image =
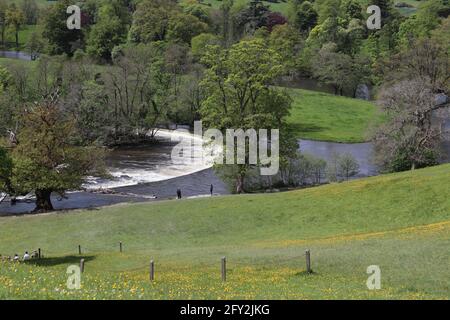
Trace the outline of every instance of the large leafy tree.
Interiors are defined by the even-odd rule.
[[[306,1],[299,5],[295,13],[294,22],[294,24],[300,31],[305,32],[309,32],[316,24],[317,23],[318,15],[314,8],[312,3],[308,1]]]
[[[37,4],[35,0],[23,0],[21,7],[22,12],[24,13],[25,19],[25,23],[29,25],[33,25],[37,24],[38,19],[39,15],[39,9]]]
[[[192,38],[207,31],[209,26],[194,15],[182,13],[177,13],[172,16],[169,21],[168,29],[167,38],[172,41],[183,43],[190,45]]]
[[[323,83],[331,86],[334,88],[335,94],[339,94],[343,95],[344,91],[348,91],[354,94],[358,84],[365,83],[369,80],[370,70],[368,58],[360,55],[353,56],[337,51],[335,43],[329,43],[320,50],[318,52],[316,60],[312,63],[313,76]]]
[[[119,5],[114,6],[114,3],[107,3],[100,7],[96,24],[91,29],[88,36],[86,51],[93,56],[99,58],[109,61],[111,60],[111,53],[114,47],[126,41],[127,25],[127,15],[121,12],[123,11],[116,8]]]
[[[268,20],[270,12],[269,7],[260,0],[253,0],[249,2],[248,7],[238,13],[235,17],[237,26],[240,32],[248,35],[252,35],[257,29],[268,25]]]
[[[270,34],[269,39],[269,46],[279,54],[281,58],[281,61],[283,64],[287,73],[294,73],[297,69],[298,58],[301,51],[304,45],[304,40],[301,38],[300,33],[296,32],[293,26],[287,24],[275,26]]]
[[[6,24],[12,27],[14,31],[15,37],[15,42],[17,48],[19,45],[19,32],[21,28],[25,22],[25,16],[21,10],[14,4],[11,4],[7,11],[6,12]]]
[[[17,145],[11,152],[12,164],[12,170],[9,180],[1,177],[0,185],[10,184],[8,192],[13,194],[21,194],[34,191],[36,195],[36,212],[40,212],[53,210],[51,196],[53,192],[62,193],[66,191],[79,189],[87,175],[103,173],[102,159],[104,152],[96,148],[75,146],[71,140],[75,134],[75,128],[74,121],[66,119],[59,106],[54,102],[44,102],[29,108],[23,117]]]
[[[69,30],[67,27],[67,23],[68,15],[66,11],[69,6],[74,4],[71,0],[61,0],[49,7],[47,14],[45,16],[44,22],[43,37],[48,40],[48,51],[52,54],[64,54],[72,55],[77,48],[81,47],[84,36],[82,30]]]
[[[256,129],[279,129],[283,132],[285,125],[285,118],[288,114],[291,104],[290,98],[284,93],[272,88],[271,85],[276,77],[283,73],[283,67],[280,56],[272,49],[268,48],[264,41],[260,39],[242,41],[234,45],[229,49],[222,49],[218,46],[210,46],[202,60],[206,67],[205,76],[201,84],[207,98],[203,102],[200,112],[206,126],[223,130],[228,129]],[[246,161],[246,164],[227,165],[219,166],[218,170],[224,173],[234,181],[235,189],[237,193],[244,192],[244,181],[251,167]]]
[[[170,17],[181,10],[176,0],[144,0],[138,3],[136,10],[133,15],[133,22],[129,32],[131,41],[138,43],[148,43],[154,41],[165,41],[169,26]]]

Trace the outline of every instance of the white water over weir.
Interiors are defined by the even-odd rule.
[[[214,162],[214,155],[222,151],[216,149],[216,147],[209,144],[200,136],[195,135],[186,130],[173,130],[159,129],[154,137],[161,142],[154,146],[146,147],[120,148],[112,152],[111,158],[107,160],[108,171],[112,177],[111,179],[102,179],[94,177],[89,177],[87,182],[83,187],[87,189],[107,189],[137,185],[147,183],[167,180],[187,175],[207,169],[212,167]],[[172,155],[174,148],[180,149],[181,153],[176,152],[179,157],[172,158]]]

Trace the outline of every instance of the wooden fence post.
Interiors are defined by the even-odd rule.
[[[81,255],[82,254],[81,245],[78,246],[79,255]]]
[[[82,274],[84,271],[85,259],[81,259],[80,262],[80,270]]]
[[[223,257],[221,262],[221,266],[222,280],[223,281],[225,282],[226,280],[226,257]]]
[[[154,281],[154,271],[155,273],[154,264],[154,260],[151,260],[150,263],[150,281]]]
[[[312,271],[311,270],[311,266],[310,251],[308,248],[305,252],[306,264],[306,270],[309,275]]]

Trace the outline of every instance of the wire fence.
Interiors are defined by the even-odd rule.
[[[228,269],[239,268],[258,267],[262,268],[290,266],[295,263],[298,266],[306,262],[306,271],[310,274],[310,251],[306,249],[305,253],[293,256],[262,256],[249,258],[238,255],[234,256],[229,254],[227,258],[218,259],[219,254],[212,257],[206,256],[192,263],[187,263],[182,266],[178,263],[173,263],[169,260],[160,259],[151,264],[149,259],[142,256],[136,260],[149,260],[144,263],[126,268],[107,268],[104,265],[96,271],[116,273],[130,273],[153,269],[156,262],[158,267],[173,272],[184,272],[195,269],[200,270],[207,268],[216,268],[222,264],[222,270],[224,267],[224,261]],[[40,248],[30,251],[34,254],[32,261],[39,265],[45,266],[48,261],[56,259],[61,259],[60,264],[73,264],[74,261],[83,260],[83,264],[89,262],[89,257],[101,254],[110,254],[115,253],[128,254],[136,254],[140,252],[145,252],[145,256],[157,256],[159,251],[149,249],[148,246],[135,246],[127,247],[121,242],[116,244],[103,246],[91,245],[88,247],[80,245],[74,246],[73,250],[62,249],[60,250],[44,248]],[[0,255],[1,260],[15,260],[10,256]]]

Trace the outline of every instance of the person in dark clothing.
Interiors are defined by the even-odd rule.
[[[181,189],[177,189],[177,198],[180,199],[182,198]]]
[[[211,196],[213,196],[214,186],[211,184],[210,188],[210,192]]]

